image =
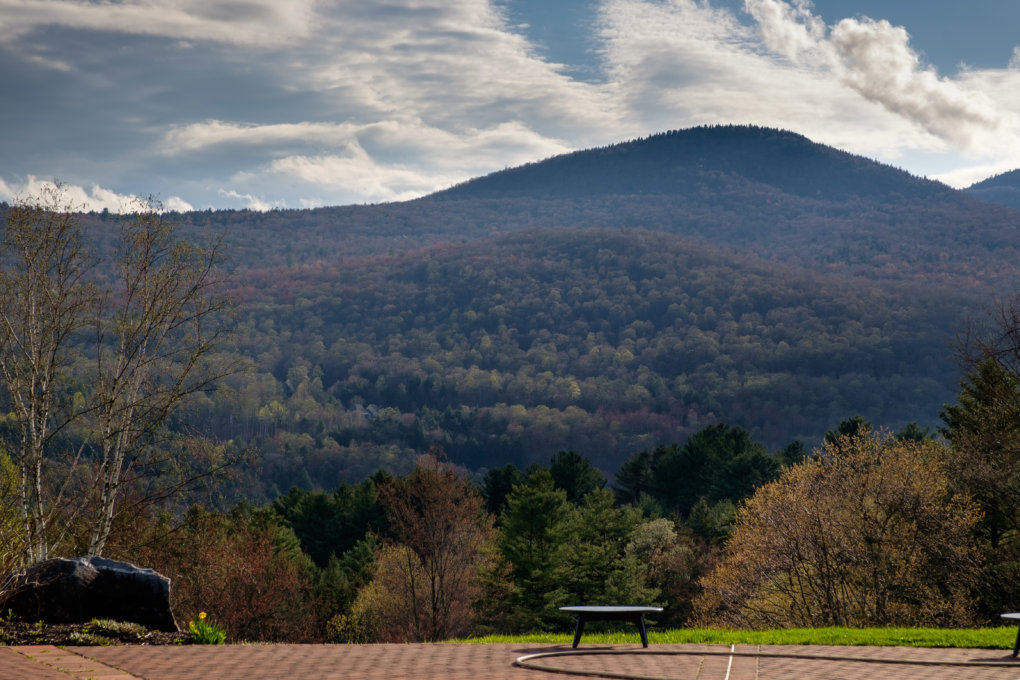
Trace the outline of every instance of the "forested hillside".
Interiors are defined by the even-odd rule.
[[[604,601],[663,603],[662,624],[753,626],[967,625],[992,619],[1018,598],[1009,575],[1020,556],[1015,481],[1020,343],[1016,229],[1020,212],[779,131],[721,126],[676,132],[507,170],[413,202],[296,211],[78,216],[54,193],[7,211],[2,276],[6,290],[2,408],[0,490],[0,574],[49,554],[107,554],[150,565],[175,578],[177,611],[224,623],[233,639],[352,642],[442,639],[455,635],[562,629],[557,604]],[[419,616],[426,588],[457,607]],[[835,537],[842,550],[807,551]],[[25,337],[46,351],[20,351]],[[825,589],[802,588],[804,573]],[[437,563],[465,575],[448,579]]]
[[[955,390],[948,343],[970,299],[917,284],[878,284],[812,273],[654,231],[567,229],[523,231],[489,240],[314,266],[248,271],[243,289],[237,352],[254,359],[253,371],[232,379],[209,400],[207,415],[220,437],[258,446],[267,479],[282,490],[295,483],[327,486],[369,474],[381,465],[409,465],[414,453],[439,443],[454,460],[473,469],[544,461],[561,448],[579,450],[610,473],[627,454],[662,443],[680,442],[705,425],[720,421],[743,427],[774,450],[798,438],[813,442],[843,417],[860,412],[876,424],[898,427],[915,420],[931,425]]]
[[[193,234],[223,233],[229,243],[236,267],[293,266],[363,255],[409,252],[432,245],[461,242],[530,227],[611,227],[652,229],[720,245],[810,269],[883,280],[919,280],[1011,291],[1018,284],[1016,227],[1020,212],[878,163],[819,145],[793,133],[750,127],[714,127],[679,131],[601,149],[579,152],[484,177],[421,199],[400,203],[261,213],[246,211],[198,212],[179,216]]]
[[[231,290],[238,300],[235,356],[248,366],[198,403],[193,425],[254,454],[258,462],[238,479],[236,495],[268,498],[292,485],[328,488],[384,468],[408,470],[417,453],[436,443],[470,469],[543,461],[559,449],[577,449],[610,474],[628,456],[643,448],[682,441],[705,424],[721,422],[743,427],[774,451],[799,438],[812,446],[838,421],[856,413],[894,429],[914,420],[931,427],[958,387],[950,340],[969,318],[1015,288],[1019,212],[788,133],[760,128],[715,127],[680,131],[560,157],[491,175],[422,199],[403,203],[261,213],[231,211],[178,214],[185,235],[224,239]],[[108,242],[113,215],[94,215],[85,219],[100,246]]]
[[[1014,208],[1020,208],[1020,170],[1013,170],[986,179],[971,186],[966,189],[967,193],[983,200],[1008,206]]]

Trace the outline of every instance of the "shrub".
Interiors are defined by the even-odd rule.
[[[760,488],[738,511],[735,526],[719,568],[702,581],[704,591],[695,603],[701,623],[753,628],[815,626],[959,626],[973,623],[973,603],[969,592],[979,570],[970,534],[980,515],[972,500],[952,492],[945,469],[945,449],[935,442],[897,441],[887,434],[867,434],[828,443],[809,460],[787,468],[778,480]]]

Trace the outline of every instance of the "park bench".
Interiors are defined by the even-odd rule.
[[[638,625],[643,647],[648,648],[648,643],[644,615],[645,613],[662,612],[662,607],[644,606],[601,606],[589,605],[587,606],[566,606],[558,608],[562,611],[575,614],[577,620],[572,648],[577,648],[586,622],[591,621],[608,621],[613,620],[633,622]]]

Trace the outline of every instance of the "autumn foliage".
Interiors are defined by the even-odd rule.
[[[969,538],[980,514],[971,500],[953,493],[945,469],[943,447],[931,441],[898,441],[885,434],[868,433],[857,437],[843,437],[827,445],[810,459],[786,469],[779,479],[761,488],[741,507],[721,566],[701,582],[705,590],[695,603],[701,622],[747,628],[842,625],[849,626],[917,625],[952,626],[972,624],[974,615],[971,589],[978,572],[977,554]]]
[[[280,528],[270,516],[255,514],[239,509],[228,515],[193,508],[188,514],[183,525],[153,544],[148,555],[141,558],[145,563],[171,578],[172,607],[179,622],[187,621],[202,611],[226,629],[229,641],[313,641],[321,638],[315,615],[311,584],[307,577],[307,559],[302,554],[293,536]]]
[[[430,455],[420,457],[413,472],[380,488],[381,500],[388,513],[394,538],[378,554],[371,583],[362,591],[354,605],[355,614],[370,619],[369,625],[381,641],[423,641],[448,639],[471,631],[474,617],[473,605],[481,593],[481,570],[491,561],[495,538],[491,517],[484,511],[482,498],[477,488],[462,472]]]

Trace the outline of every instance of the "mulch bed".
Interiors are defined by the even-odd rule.
[[[185,632],[172,632],[148,631],[134,624],[121,624],[105,621],[94,621],[89,623],[67,624],[55,624],[39,622],[25,622],[13,620],[0,620],[0,645],[49,645],[72,646],[100,646],[130,644],[156,645],[191,644],[191,636]]]

